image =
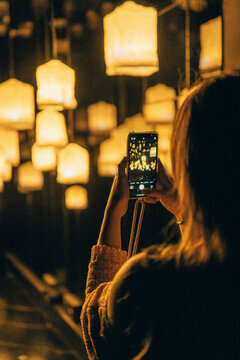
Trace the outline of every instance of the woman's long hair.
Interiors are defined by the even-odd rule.
[[[196,264],[205,263],[213,254],[219,259],[223,259],[225,252],[234,251],[234,247],[238,245],[238,209],[240,205],[240,180],[239,171],[240,163],[239,159],[240,153],[240,76],[225,76],[203,81],[189,96],[178,111],[174,122],[171,146],[171,154],[174,185],[178,195],[179,208],[184,222],[183,235],[176,245],[162,244],[160,251],[160,256],[164,260],[176,259],[178,263],[182,261],[186,264]]]

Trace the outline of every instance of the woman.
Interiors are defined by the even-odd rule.
[[[240,186],[239,158],[240,152],[240,78],[235,76],[226,76],[205,81],[187,98],[178,113],[174,123],[171,149],[172,155],[173,185],[169,180],[159,160],[158,182],[156,190],[145,190],[145,202],[154,203],[159,201],[175,215],[181,231],[181,237],[178,243],[173,245],[165,244],[148,248],[128,260],[125,252],[121,250],[120,222],[128,207],[128,185],[125,173],[126,158],[119,164],[119,175],[115,178],[106,208],[97,246],[93,247],[87,282],[86,299],[82,310],[81,319],[84,338],[90,359],[205,359],[240,359],[239,276],[239,237],[238,224],[239,220]]]

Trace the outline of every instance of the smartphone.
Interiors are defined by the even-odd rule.
[[[128,162],[128,178],[129,186],[130,198],[135,198],[144,197],[142,190],[145,188],[155,188],[156,186],[157,167],[158,145],[158,136],[157,132],[145,132],[139,133],[131,132],[128,136],[128,144],[127,148]]]

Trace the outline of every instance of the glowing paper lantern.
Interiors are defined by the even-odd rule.
[[[4,182],[2,178],[0,178],[0,193],[4,191]]]
[[[199,67],[201,71],[207,71],[221,69],[222,65],[222,20],[221,16],[213,19],[205,23],[200,26],[200,39],[201,47]]]
[[[32,162],[25,162],[18,167],[18,186],[21,191],[29,191],[40,190],[43,188],[44,182],[44,178],[42,172],[41,172],[33,166]]]
[[[124,122],[124,124],[128,130],[128,132],[134,131],[139,132],[149,131],[152,129],[150,125],[146,123],[146,121],[142,114],[140,113],[136,114],[135,115],[125,119]]]
[[[88,197],[87,190],[81,186],[77,185],[74,185],[66,189],[65,194],[65,204],[66,208],[74,210],[80,210],[87,209],[88,205]]]
[[[19,136],[18,131],[14,130],[12,130],[0,127],[0,145],[4,152],[5,159],[11,164],[14,166],[18,166],[20,162],[19,141]]]
[[[3,178],[5,165],[5,155],[3,150],[0,146],[0,178]]]
[[[64,146],[68,143],[68,139],[64,115],[52,109],[47,109],[38,113],[36,117],[36,141],[37,145],[42,146],[47,146],[51,145],[56,146],[60,146],[58,147]]]
[[[55,169],[57,164],[56,155],[56,149],[52,146],[39,147],[35,142],[32,147],[32,162],[35,168],[36,168],[42,171],[48,171],[53,170]]]
[[[12,178],[12,167],[10,163],[6,161],[5,162],[3,174],[3,180],[7,182],[10,182]]]
[[[104,24],[104,46],[106,69],[107,75],[119,75],[142,76],[148,76],[158,71],[159,67],[158,63],[157,46],[157,10],[152,7],[147,7],[137,4],[132,1],[127,1],[115,8],[115,10],[105,16],[103,20]]]
[[[109,104],[103,101],[100,101],[100,102],[90,105],[87,110],[88,112],[88,127],[91,132],[95,134],[108,134],[117,124],[117,119],[116,106],[112,104]]]
[[[34,125],[35,116],[34,93],[34,87],[30,85],[13,78],[10,79],[0,84],[0,123],[11,128],[18,130],[24,130],[33,129]]]
[[[156,130],[159,136],[158,137],[158,148],[159,152],[169,152],[170,150],[170,146],[172,131],[172,124],[164,124],[156,126]]]
[[[147,122],[157,123],[166,122],[172,122],[174,118],[175,114],[175,103],[176,93],[175,89],[167,86],[163,84],[159,84],[155,86],[148,88],[145,93],[145,100],[146,102],[143,107],[143,113],[145,118]]]
[[[87,183],[89,179],[89,155],[88,151],[84,148],[77,144],[72,143],[67,145],[64,149],[60,150],[58,154],[57,175],[57,182],[63,184],[83,183]]]
[[[115,138],[110,138],[106,140],[101,143],[99,148],[98,165],[98,174],[101,176],[114,176],[117,172],[117,166],[118,164],[126,154],[127,145],[126,140],[122,140],[122,138],[117,139],[117,137],[113,137]]]
[[[57,110],[70,109],[75,109],[77,106],[77,102],[75,98],[75,71],[71,68],[60,61],[60,60],[55,59],[49,61],[44,64],[39,66],[36,71],[37,87],[37,102],[39,110],[51,106]]]

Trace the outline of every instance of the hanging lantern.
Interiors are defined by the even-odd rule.
[[[43,109],[50,106],[55,108],[55,110],[71,109],[75,109],[77,106],[77,102],[75,98],[75,71],[71,68],[60,61],[60,60],[55,59],[49,61],[44,64],[39,66],[36,72],[37,88],[37,103],[39,109]]]
[[[12,167],[10,163],[6,161],[5,161],[3,173],[3,180],[6,182],[10,182],[12,179]]]
[[[81,146],[77,144],[72,143],[67,145],[64,149],[60,150],[58,154],[57,175],[57,182],[63,184],[84,183],[88,183],[89,177],[89,154],[87,150]]]
[[[113,75],[147,76],[149,76],[158,71],[159,67],[158,63],[157,44],[157,10],[152,7],[147,7],[137,4],[132,1],[127,1],[115,8],[115,10],[105,16],[103,20],[104,26],[104,46],[106,69],[106,75]]]
[[[222,20],[221,16],[213,19],[205,23],[200,26],[200,36],[201,50],[200,55],[199,68],[202,72],[207,71],[214,71],[218,70],[222,68]]]
[[[56,167],[57,162],[56,157],[56,150],[54,146],[46,146],[42,147],[38,146],[35,142],[32,147],[32,162],[35,168],[42,171],[50,171],[55,169]]]
[[[1,194],[4,190],[4,181],[1,177],[0,179],[0,192]]]
[[[147,122],[154,123],[168,122],[172,122],[174,118],[175,114],[175,103],[176,93],[175,89],[167,86],[163,84],[158,84],[157,86],[151,87],[146,90],[145,95],[146,102],[143,106],[143,113],[145,117]]]
[[[0,178],[3,178],[5,166],[5,161],[6,163],[4,151],[0,146]]]
[[[172,124],[163,124],[156,126],[156,129],[155,129],[158,134],[158,148],[159,152],[170,152],[170,147],[172,131],[173,127]]]
[[[28,130],[34,128],[35,113],[34,96],[34,87],[30,85],[13,78],[10,79],[0,84],[0,124],[4,125],[17,130]]]
[[[108,134],[113,128],[117,126],[117,117],[116,106],[112,104],[109,104],[103,101],[100,101],[100,102],[90,105],[87,110],[88,112],[88,127],[91,133],[96,134]]]
[[[41,172],[33,166],[32,162],[25,162],[18,167],[18,186],[21,191],[29,191],[40,190],[43,188],[44,182],[44,178],[42,172]]]
[[[65,204],[66,208],[73,210],[80,210],[87,209],[88,205],[88,197],[87,190],[81,186],[79,185],[73,185],[66,189],[65,194]]]
[[[0,127],[0,145],[3,149],[5,158],[8,162],[14,166],[18,166],[20,162],[19,140],[19,135],[18,131],[14,130],[6,129],[7,128]]]
[[[98,172],[99,176],[114,176],[117,172],[117,166],[118,164],[126,154],[127,143],[120,137],[117,141],[117,137],[113,137],[115,138],[110,138],[106,140],[101,143],[99,148],[98,165]]]
[[[45,109],[37,114],[36,119],[36,141],[37,145],[42,146],[47,146],[51,145],[60,147],[64,146],[68,143],[68,139],[64,115],[52,109]]]

